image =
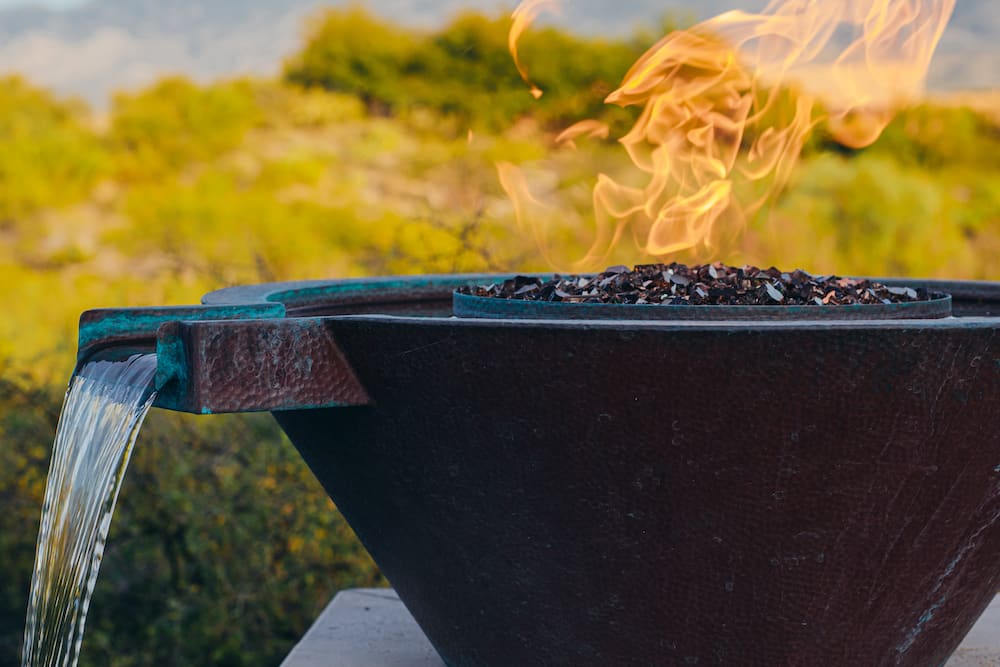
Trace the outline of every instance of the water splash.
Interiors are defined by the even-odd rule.
[[[139,428],[155,397],[152,384],[156,369],[156,355],[136,355],[124,361],[100,361],[87,363],[71,381],[58,424],[43,505],[25,631],[22,667],[76,667],[90,600],[98,574],[115,505]]]

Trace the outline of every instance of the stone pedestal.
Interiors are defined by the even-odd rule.
[[[352,589],[339,592],[283,663],[281,667],[446,667],[392,589]],[[944,667],[992,667],[1000,664],[1000,596],[997,597],[975,625],[961,646]]]

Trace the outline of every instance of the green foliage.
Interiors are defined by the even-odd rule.
[[[236,81],[202,88],[180,77],[163,80],[152,88],[137,94],[120,94],[115,97],[111,127],[108,137],[120,176],[127,180],[157,178],[235,147],[239,144],[248,129],[260,120],[252,85],[246,81]]]
[[[952,168],[958,165],[985,170],[1000,170],[1000,126],[974,110],[962,107],[946,107],[924,104],[917,107],[902,111],[886,129],[876,143],[867,152],[884,153],[899,162],[927,169]]]
[[[366,112],[363,104],[356,95],[338,94],[317,89],[307,90],[292,88],[276,81],[255,82],[255,93],[262,117],[262,125],[270,129],[286,128],[319,129],[340,123],[355,122],[364,119]]]
[[[314,20],[308,39],[308,46],[285,68],[288,81],[304,85],[317,85],[329,90],[347,92],[358,96],[371,107],[394,104],[406,92],[399,89],[400,80],[417,40],[412,34],[396,26],[377,20],[360,7],[330,12],[321,19]]]
[[[58,389],[34,386],[12,380],[9,369],[4,369],[0,382],[0,454],[0,501],[4,510],[0,515],[0,570],[5,574],[0,579],[0,665],[17,665],[22,641],[35,544],[47,470],[47,461],[60,405]]]
[[[43,207],[59,206],[81,200],[107,170],[110,163],[95,134],[87,126],[89,120],[84,108],[79,104],[57,101],[48,93],[33,87],[21,79],[15,77],[0,79],[0,219],[0,230],[17,224]]]
[[[219,417],[206,422],[196,417],[154,412],[139,437],[94,598],[81,664],[118,666],[277,665],[338,588],[384,584],[372,561],[270,416]],[[122,651],[123,636],[131,639],[142,651]]]
[[[520,42],[519,51],[532,79],[545,93],[540,100],[534,100],[512,61],[507,39],[510,23],[508,18],[489,18],[472,12],[459,15],[447,26],[433,33],[419,34],[376,19],[358,7],[346,10],[330,10],[316,18],[303,51],[286,65],[285,79],[295,84],[357,94],[374,110],[399,114],[419,107],[459,120],[464,126],[494,131],[508,127],[518,117],[529,113],[549,127],[589,117],[603,117],[614,122],[629,117],[628,112],[604,106],[603,98],[614,89],[643,49],[636,41],[611,41],[583,38],[552,28],[529,31]]]
[[[748,244],[761,263],[802,266],[816,271],[860,275],[886,275],[996,279],[995,257],[1000,249],[1000,186],[995,173],[963,169],[934,171],[898,162],[879,150],[849,158],[837,155],[820,155],[805,164],[792,187],[771,212],[770,219],[751,232]]]

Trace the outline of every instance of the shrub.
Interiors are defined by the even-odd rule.
[[[376,112],[397,114],[423,107],[461,120],[465,127],[493,131],[507,128],[519,117],[530,113],[550,128],[598,115],[613,121],[629,117],[629,113],[603,104],[604,97],[613,90],[643,49],[635,41],[611,41],[575,36],[554,28],[533,29],[523,37],[519,50],[534,82],[546,92],[540,100],[534,100],[514,65],[506,40],[511,22],[506,18],[491,18],[475,13],[463,13],[437,32],[417,33],[375,18],[360,8],[330,10],[313,19],[304,49],[286,64],[285,79],[295,84],[357,94]]]
[[[88,126],[90,122],[86,108],[80,103],[59,101],[47,92],[37,89],[18,77],[0,78],[0,222],[0,233],[6,227],[23,226],[24,220],[44,207],[60,206],[83,199],[109,168],[109,160],[95,132]]]
[[[241,80],[201,87],[183,78],[176,77],[164,80],[144,91],[134,94],[118,94],[114,100],[108,137],[120,178],[127,181],[159,178],[189,165],[218,155],[239,145],[247,130],[261,120],[253,88],[249,81]]]

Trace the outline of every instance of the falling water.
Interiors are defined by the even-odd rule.
[[[155,397],[152,383],[156,368],[156,355],[136,355],[124,361],[99,361],[86,364],[70,383],[57,429],[43,505],[26,623],[22,667],[76,667],[90,600],[97,577],[116,501],[139,428]]]

